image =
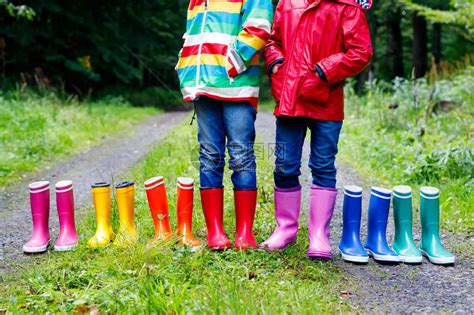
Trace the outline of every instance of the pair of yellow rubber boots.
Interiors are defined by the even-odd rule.
[[[106,183],[96,183],[91,186],[94,206],[96,211],[97,227],[95,235],[88,241],[88,246],[92,248],[96,248],[108,246],[112,240],[115,247],[122,248],[127,247],[137,242],[138,238],[138,233],[135,226],[134,219],[134,183],[129,181],[121,183],[116,186],[116,198],[120,224],[117,235],[115,236],[110,222],[111,214],[111,193],[110,184]]]

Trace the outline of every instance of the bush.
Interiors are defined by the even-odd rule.
[[[426,156],[420,155],[412,166],[408,168],[407,173],[411,181],[419,183],[434,181],[438,181],[444,178],[455,179],[465,178],[469,181],[474,180],[474,168],[473,157],[474,149],[466,147],[452,147],[448,146],[448,148],[435,149]]]

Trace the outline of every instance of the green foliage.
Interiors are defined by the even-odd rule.
[[[0,186],[7,184],[22,176],[22,174],[39,170],[46,163],[53,163],[63,157],[87,148],[101,140],[103,136],[113,132],[156,112],[156,110],[151,108],[137,109],[132,108],[129,103],[120,98],[112,98],[96,101],[80,102],[74,99],[62,99],[51,92],[46,92],[43,97],[29,91],[14,90],[7,94],[0,95]]]
[[[450,3],[453,10],[442,10],[425,5],[419,4],[412,0],[401,0],[409,9],[414,10],[423,15],[429,20],[434,23],[439,23],[457,25],[465,29],[467,38],[474,41],[474,0],[451,0]]]
[[[473,159],[474,149],[471,147],[451,147],[449,144],[448,147],[433,150],[431,153],[425,156],[419,155],[412,166],[407,169],[407,173],[412,182],[437,182],[441,179],[446,178],[453,180],[467,178],[471,185],[474,184],[471,180],[474,180],[474,166]]]
[[[68,90],[87,90],[90,86],[97,89],[107,85],[123,84],[133,86],[147,86],[152,84],[169,85],[173,88],[176,84],[176,75],[173,69],[177,59],[177,54],[182,44],[181,37],[184,31],[186,5],[180,1],[116,1],[112,2],[102,1],[85,1],[65,2],[50,0],[39,1],[25,0],[25,4],[32,8],[37,16],[31,21],[18,20],[5,13],[0,11],[0,37],[4,36],[6,43],[6,74],[10,77],[14,76],[18,77],[21,72],[31,74],[38,66],[57,85],[64,81]]]
[[[400,184],[409,184],[415,187],[428,185],[440,187],[443,212],[443,226],[453,230],[472,230],[474,226],[474,142],[472,138],[472,124],[474,112],[473,81],[474,68],[471,67],[448,80],[439,80],[429,85],[425,79],[411,80],[396,79],[391,87],[377,83],[368,96],[357,97],[350,87],[346,92],[347,99],[346,106],[347,117],[341,138],[341,159],[359,169],[363,176],[373,180],[375,184],[395,185]]]
[[[367,16],[371,30],[372,41],[374,48],[374,56],[369,69],[378,80],[390,81],[397,76],[409,78],[415,62],[413,54],[413,48],[416,43],[421,45],[425,43],[413,42],[414,27],[413,22],[413,14],[419,14],[413,6],[436,12],[463,17],[472,21],[474,20],[471,16],[473,11],[467,12],[469,4],[460,2],[459,7],[467,8],[458,10],[450,5],[449,1],[435,0],[430,1],[422,0],[385,0],[383,1],[374,1],[372,9],[368,11]],[[461,23],[453,23],[427,17],[427,59],[433,72],[435,66],[434,62],[430,62],[436,53],[435,36],[440,35],[439,56],[444,64],[452,64],[462,59],[467,55],[471,54],[474,48],[473,38],[469,34],[471,28]],[[439,34],[435,34],[434,23],[442,23]],[[363,85],[360,81],[356,89],[360,92]],[[360,77],[367,79],[367,75]],[[471,4],[473,0],[469,0]]]
[[[34,18],[35,14],[35,11],[31,8],[27,6],[23,5],[15,5],[5,0],[0,1],[0,6],[4,6],[9,15],[12,17],[24,18],[30,21]]]
[[[0,9],[0,83],[23,81],[34,84],[40,75],[47,80],[47,84],[65,87],[68,92],[81,95],[118,86],[143,90],[151,86],[159,86],[165,89],[177,89],[178,83],[174,67],[177,61],[177,54],[182,45],[182,35],[185,30],[187,1],[140,0],[136,1],[77,1],[70,3],[51,0],[36,1],[23,0],[21,5],[2,2],[9,11]],[[472,5],[474,0],[431,1],[423,0],[386,0],[374,2],[373,8],[367,13],[371,30],[375,54],[370,69],[377,79],[388,81],[397,76],[409,77],[414,63],[412,52],[413,44],[412,14],[417,11],[425,15],[430,23],[444,23],[440,32],[441,42],[440,54],[442,60],[451,63],[459,60],[474,50],[472,21],[474,21]],[[432,25],[428,25],[427,50],[434,50],[434,34]],[[362,76],[357,89],[359,93],[368,75]],[[400,38],[395,42],[397,23],[400,29]],[[19,13],[32,19],[18,19]],[[263,89],[263,94],[268,93],[269,89]]]
[[[189,152],[197,152],[196,127],[191,131],[189,125],[183,125],[167,137],[165,141],[159,144],[133,172],[131,177],[136,183],[136,220],[140,236],[140,243],[132,248],[122,250],[110,248],[93,250],[86,247],[87,239],[95,233],[95,221],[93,210],[89,209],[85,219],[79,226],[80,244],[76,251],[68,253],[53,253],[32,257],[31,262],[17,274],[8,275],[0,293],[0,307],[5,307],[10,312],[65,312],[98,310],[102,313],[170,313],[177,314],[200,313],[265,314],[286,313],[303,314],[349,312],[348,303],[338,295],[345,288],[341,271],[329,263],[309,261],[305,256],[307,248],[307,238],[302,229],[297,244],[280,253],[269,253],[257,250],[246,252],[231,250],[216,252],[203,249],[193,253],[176,245],[177,239],[154,246],[147,246],[153,235],[153,225],[142,184],[145,179],[159,174],[165,177],[172,226],[176,226],[176,216],[174,208],[176,201],[175,181],[177,176],[191,176],[198,179],[198,165]],[[258,161],[259,197],[255,229],[257,240],[261,241],[270,235],[274,226],[271,163],[266,158]],[[235,227],[232,189],[227,189],[225,195],[225,226],[230,238],[234,236]],[[204,241],[206,228],[199,200],[196,193],[193,223],[194,231],[198,238]],[[117,216],[114,204],[113,224],[117,230]],[[226,187],[231,187],[229,175],[226,173]]]

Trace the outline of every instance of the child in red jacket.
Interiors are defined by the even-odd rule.
[[[371,62],[372,50],[368,24],[364,12],[371,7],[371,0],[280,0],[276,10],[271,37],[263,50],[268,73],[272,82],[272,93],[276,102],[275,113],[276,118],[276,163],[274,172],[275,188],[275,211],[277,227],[272,236],[260,246],[269,249],[282,249],[296,240],[301,199],[301,188],[299,180],[303,144],[308,127],[311,132],[311,149],[309,166],[312,172],[312,184],[310,192],[310,208],[308,228],[309,244],[308,257],[332,259],[329,238],[329,225],[334,209],[337,192],[335,160],[338,149],[338,141],[344,115],[343,108],[344,97],[343,92],[344,80],[361,72]]]

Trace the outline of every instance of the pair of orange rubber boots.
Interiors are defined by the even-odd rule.
[[[191,250],[196,249],[202,246],[201,242],[194,237],[192,230],[192,219],[194,192],[194,179],[186,177],[178,177],[177,182],[177,198],[176,202],[177,220],[177,229],[176,234],[179,238],[180,244],[191,248]],[[173,235],[169,220],[169,214],[168,203],[163,176],[158,176],[150,179],[145,182],[145,187],[149,205],[155,227],[153,242],[164,240],[169,240]]]

